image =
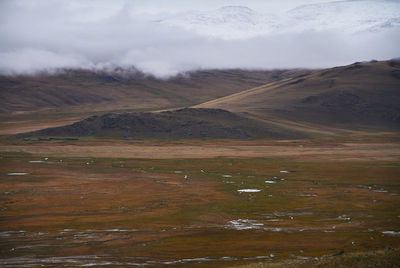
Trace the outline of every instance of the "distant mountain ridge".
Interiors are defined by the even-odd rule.
[[[323,3],[302,5],[282,13],[265,13],[254,10],[246,6],[224,6],[218,9],[209,11],[192,11],[164,17],[157,19],[156,22],[193,31],[199,34],[224,39],[243,39],[277,33],[329,30],[336,30],[350,34],[366,31],[380,31],[390,28],[400,27],[400,1],[357,0],[345,0],[343,1],[334,1]]]
[[[35,111],[42,109],[67,109],[84,105],[90,110],[90,105],[96,105],[105,112],[120,109],[141,110],[145,109],[152,110],[166,108],[188,106],[221,97],[270,82],[310,72],[305,70],[277,70],[273,71],[241,70],[204,70],[182,74],[166,79],[160,79],[132,70],[117,69],[109,71],[67,70],[53,74],[43,74],[31,76],[0,76],[0,113],[23,112]]]

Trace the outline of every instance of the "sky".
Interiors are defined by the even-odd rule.
[[[179,0],[68,0],[1,0],[0,5],[0,74],[10,75],[21,74],[34,74],[45,71],[52,72],[66,68],[78,68],[98,70],[112,70],[117,67],[128,68],[134,67],[144,72],[160,77],[169,77],[178,73],[200,69],[227,68],[262,69],[303,68],[324,68],[349,64],[356,61],[383,60],[400,57],[400,0],[347,0],[341,1],[319,0],[193,0],[189,1]]]

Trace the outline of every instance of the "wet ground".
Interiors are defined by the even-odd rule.
[[[298,159],[270,158],[150,159],[76,157],[19,153],[2,153],[0,160],[0,267],[66,266],[71,267],[106,266],[195,266],[204,267],[225,266],[262,261],[317,258],[341,251],[350,252],[370,251],[400,246],[400,165],[398,161],[302,161]]]

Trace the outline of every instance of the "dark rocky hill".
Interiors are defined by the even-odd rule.
[[[289,138],[304,137],[303,134],[252,120],[221,109],[196,109],[186,108],[178,110],[155,113],[137,113],[107,114],[100,116],[93,116],[73,124],[61,127],[49,128],[34,132],[19,135],[19,137],[47,137],[51,136],[74,137],[85,137],[89,136],[100,137],[129,138],[127,139],[148,138],[214,138],[227,138],[238,139],[261,138]]]

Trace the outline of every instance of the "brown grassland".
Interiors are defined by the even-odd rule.
[[[0,178],[1,207],[0,232],[0,264],[4,267],[20,267],[24,265],[52,267],[59,266],[108,265],[116,267],[139,265],[182,267],[227,267],[239,265],[246,267],[341,267],[373,264],[377,267],[399,264],[400,230],[399,136],[378,134],[374,136],[351,136],[336,138],[283,141],[263,140],[236,141],[232,140],[141,140],[131,141],[87,138],[78,140],[28,141],[6,138],[1,139]],[[260,192],[237,192],[241,189],[258,189]],[[344,255],[331,257],[343,249]],[[10,175],[13,173],[28,173],[25,175]]]

